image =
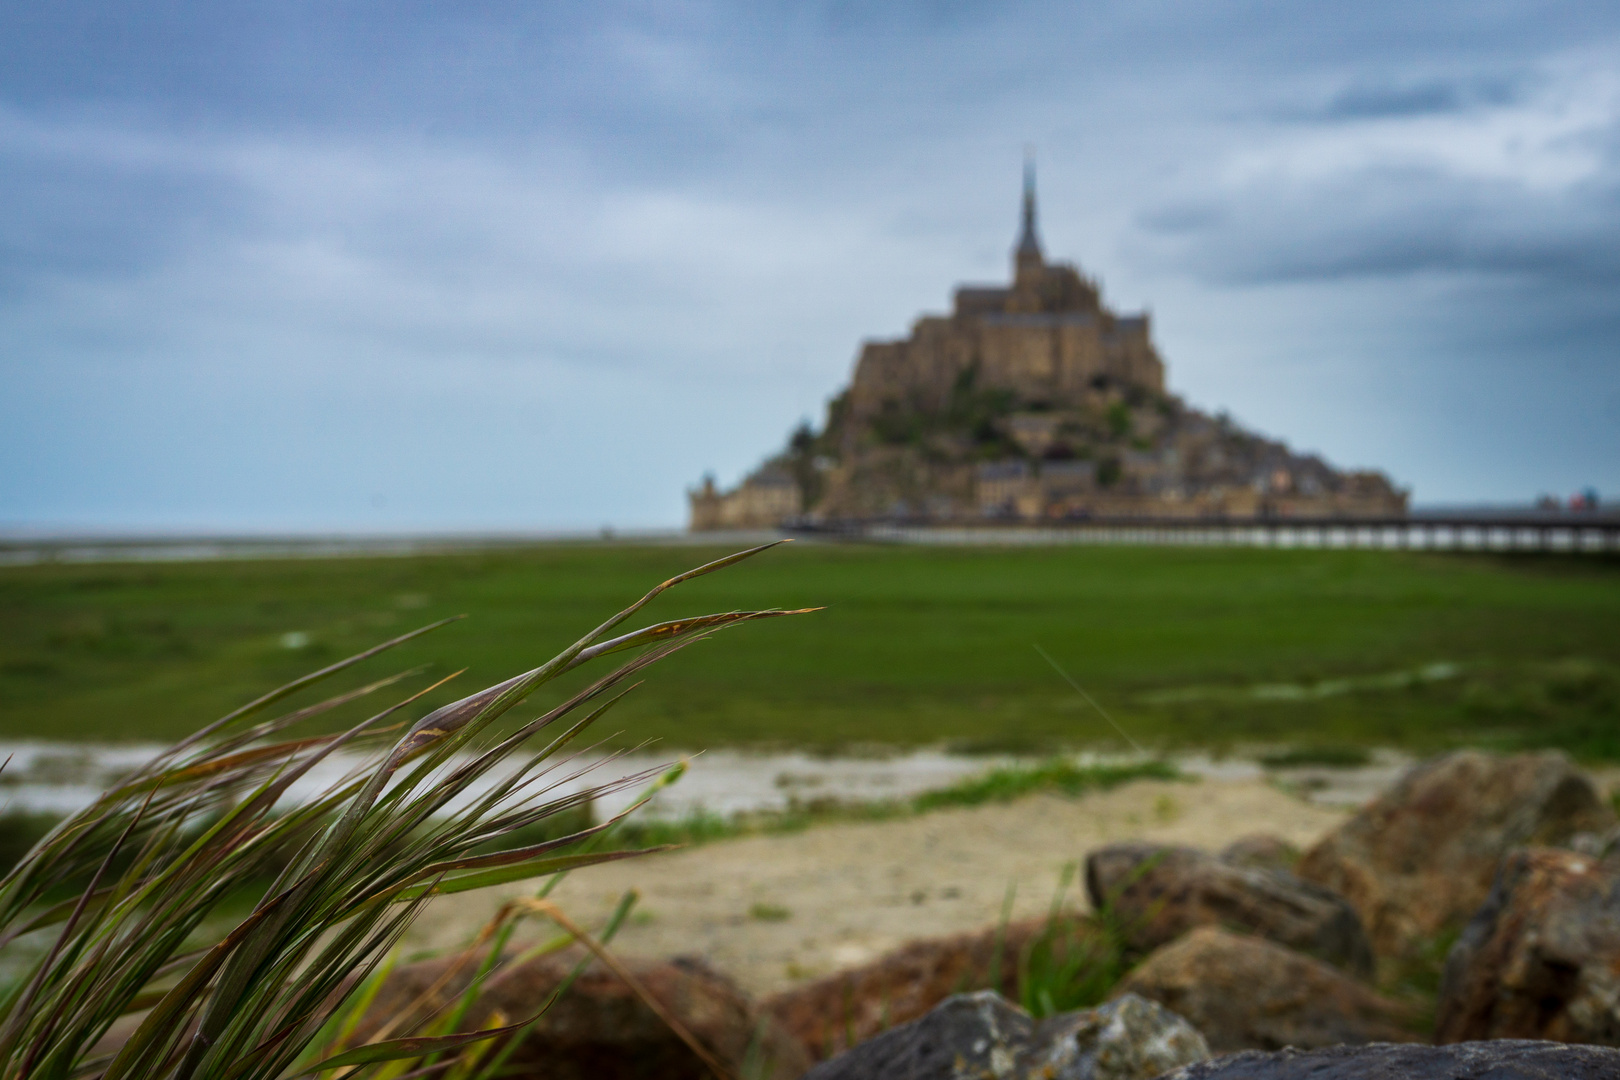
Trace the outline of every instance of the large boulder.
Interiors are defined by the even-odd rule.
[[[1620,862],[1559,850],[1531,849],[1512,852],[1503,862],[1487,899],[1463,932],[1447,958],[1438,1007],[1435,1041],[1445,1043],[1476,1039],[1527,1038],[1620,1045]]]
[[[1201,927],[1153,953],[1118,985],[1118,993],[1133,993],[1157,1002],[1194,1024],[1215,1052],[1242,1050],[1408,1041],[1416,1037],[1408,1028],[1415,1021],[1409,1008],[1380,994],[1329,964],[1257,937],[1236,934],[1214,927]]]
[[[887,1031],[811,1069],[804,1080],[1151,1080],[1169,1069],[1208,1058],[1209,1049],[1197,1031],[1182,1018],[1132,994],[1097,1008],[1056,1015],[1038,1023],[992,991],[951,996],[921,1018]]]
[[[1149,952],[1200,926],[1221,926],[1257,934],[1365,977],[1373,973],[1373,954],[1356,910],[1340,895],[1281,870],[1238,866],[1193,848],[1127,843],[1107,846],[1088,855],[1085,882],[1093,907],[1107,910],[1134,951]]]
[[[953,994],[989,987],[1016,998],[1019,958],[1049,929],[1047,919],[1034,919],[972,933],[915,940],[868,963],[775,994],[762,1002],[762,1007],[814,1057],[823,1059],[869,1039],[889,1028],[921,1017]],[[1072,919],[1060,923],[1060,936],[1073,942],[1091,932],[1087,924]]]
[[[507,1076],[573,1080],[706,1080],[712,1074],[695,1053],[613,972],[593,962],[535,1024],[510,1060]],[[810,1066],[810,1059],[798,1042],[756,1009],[735,983],[694,958],[654,961],[625,958],[621,961],[642,986],[719,1060],[739,1075],[747,1061],[753,1076],[794,1080]],[[353,1040],[357,1043],[377,1036],[380,1027],[402,1013],[415,1020],[465,991],[478,965],[461,957],[446,957],[397,968],[384,983]],[[577,948],[497,970],[485,983],[466,1019],[465,1030],[491,1025],[498,1012],[507,1024],[535,1014],[584,955]]]
[[[1468,918],[1485,899],[1498,863],[1510,849],[1531,844],[1560,846],[1579,832],[1602,832],[1615,823],[1614,811],[1602,801],[1589,780],[1556,752],[1500,757],[1474,751],[1458,751],[1413,766],[1394,787],[1306,852],[1295,872],[1345,896],[1359,912],[1377,954],[1396,957]]]
[[[1534,1041],[1503,1040],[1442,1046],[1380,1045],[1336,1047],[1309,1051],[1244,1052],[1185,1067],[1164,1075],[1160,1080],[1474,1080],[1609,1080],[1620,1075],[1620,1050]]]

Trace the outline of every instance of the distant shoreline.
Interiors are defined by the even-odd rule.
[[[512,530],[373,532],[333,530],[288,531],[114,531],[98,532],[0,527],[0,567],[63,563],[175,562],[297,558],[407,557],[515,549],[552,545],[692,546],[747,546],[792,537],[810,541],[838,538],[838,528],[795,530],[745,529],[693,532],[681,529]],[[1595,511],[1551,511],[1529,504],[1435,504],[1413,508],[1401,521],[1412,526],[1477,519],[1501,526],[1568,528],[1613,526],[1620,516],[1608,506]],[[1082,523],[893,524],[866,523],[876,529],[870,539],[903,541],[913,532],[939,533],[938,540],[974,545],[999,543],[996,534],[1061,530],[1065,525],[1107,530],[1110,520]],[[1231,527],[1311,527],[1313,518],[1236,519],[1219,524]],[[1117,526],[1129,530],[1132,523],[1120,521]],[[906,535],[877,535],[898,530]]]
[[[543,545],[719,546],[756,544],[782,538],[782,532],[759,530],[694,534],[681,530],[603,530],[544,532],[297,533],[143,534],[139,533],[94,535],[0,533],[0,567],[60,563],[215,561],[237,559],[298,558],[402,557],[535,547]]]

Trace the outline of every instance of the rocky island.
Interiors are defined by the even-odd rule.
[[[961,285],[949,315],[922,315],[905,339],[864,343],[849,387],[831,399],[821,430],[802,424],[786,445],[730,491],[720,491],[711,475],[689,493],[692,530],[884,519],[944,523],[995,520],[1034,522],[1103,518],[1184,517],[1385,517],[1405,513],[1407,495],[1379,471],[1346,471],[1191,406],[1166,389],[1165,366],[1153,341],[1148,314],[1118,314],[1103,302],[1098,284],[1069,263],[1047,262],[1038,235],[1033,169],[1026,167],[1021,229],[1013,253],[1013,278],[1008,286]]]

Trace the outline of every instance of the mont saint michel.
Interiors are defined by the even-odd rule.
[[[994,520],[1031,522],[1130,517],[1386,516],[1405,513],[1407,494],[1378,471],[1344,471],[1194,407],[1166,389],[1166,366],[1154,343],[1148,314],[1120,314],[1103,303],[1098,284],[1069,263],[1047,261],[1039,239],[1033,170],[1026,167],[1021,226],[1012,255],[1012,281],[1006,285],[958,286],[950,315],[921,315],[905,339],[863,343],[850,385],[831,400],[821,430],[803,424],[786,445],[730,491],[719,491],[711,475],[689,494],[693,530],[881,519],[947,523]]]

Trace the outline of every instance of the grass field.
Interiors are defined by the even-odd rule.
[[[1420,749],[1458,742],[1502,746],[1562,746],[1586,758],[1620,758],[1620,560],[1342,551],[1141,548],[934,549],[796,544],[677,590],[648,613],[654,618],[744,607],[828,605],[821,613],[732,629],[663,664],[608,724],[620,744],[655,737],[678,749],[733,744],[953,743],[977,749],[1120,748],[1112,729],[1032,649],[1042,645],[1140,742],[1222,748],[1261,741],[1313,746],[1399,745]],[[463,668],[462,693],[533,665],[655,582],[721,552],[693,547],[561,546],[425,557],[12,567],[0,570],[0,738],[171,739],[277,683],[404,630],[453,613],[471,617],[370,664],[366,677],[424,663],[436,674]]]

